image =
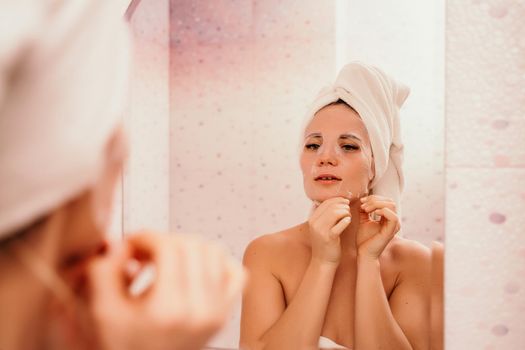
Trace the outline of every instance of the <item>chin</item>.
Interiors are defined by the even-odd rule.
[[[352,192],[352,198],[355,198],[358,192],[353,190],[343,188],[336,190],[328,188],[326,190],[320,189],[311,189],[310,191],[306,191],[307,197],[312,201],[322,202],[335,197],[341,197],[348,198],[348,191]]]
[[[307,195],[307,196],[311,201],[318,202],[323,202],[329,199],[337,197],[343,197],[343,195],[342,194],[338,194],[332,193],[331,194],[327,193],[319,193],[317,190],[316,193],[311,195]]]

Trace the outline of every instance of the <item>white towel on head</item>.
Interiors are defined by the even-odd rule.
[[[409,88],[390,77],[378,68],[359,62],[352,62],[343,67],[333,85],[322,90],[313,103],[308,112],[308,121],[322,108],[340,99],[355,109],[363,121],[369,135],[375,166],[375,176],[371,184],[371,193],[388,197],[394,200],[397,206],[399,216],[401,210],[400,203],[404,182],[402,167],[403,157],[403,144],[401,139],[399,110],[408,96]]]
[[[129,75],[130,61],[130,40],[128,28],[123,19],[122,6],[118,1],[94,0],[66,1],[38,0],[19,0],[0,3],[0,94],[0,239],[70,199],[95,182],[101,168],[103,148],[120,121],[123,110]]]

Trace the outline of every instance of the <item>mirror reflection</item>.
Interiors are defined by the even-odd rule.
[[[273,234],[263,236],[251,242],[245,253],[244,262],[251,277],[243,299],[240,345],[246,348],[312,348],[319,347],[354,348],[428,348],[429,330],[429,310],[430,254],[426,247],[395,235],[402,227],[398,215],[403,184],[402,154],[403,148],[399,127],[399,111],[410,91],[376,67],[354,62],[344,66],[332,86],[322,91],[315,100],[303,134],[303,144],[300,156],[300,164],[306,196],[312,201],[312,209],[306,222]]]
[[[443,241],[443,155],[442,64],[437,58],[442,51],[440,40],[430,40],[440,28],[438,14],[413,3],[412,18],[401,9],[381,7],[385,13],[403,14],[401,23],[380,14],[370,5],[334,1],[324,6],[311,2],[248,3],[214,6],[201,2],[171,1],[170,22],[170,58],[171,186],[170,219],[172,230],[196,232],[226,245],[238,259],[242,259],[253,277],[245,292],[243,305],[212,343],[218,346],[257,348],[290,341],[317,345],[319,341],[351,348],[359,347],[358,331],[369,319],[360,326],[358,308],[358,276],[359,269],[357,235],[361,214],[360,199],[368,195],[376,203],[369,206],[370,211],[392,208],[400,227],[378,255],[380,288],[364,291],[381,290],[383,299],[371,301],[369,307],[385,306],[374,315],[391,327],[393,338],[382,339],[423,347],[429,344],[431,311],[430,300],[423,297],[431,286],[431,245]],[[335,270],[325,275],[314,275],[305,288],[319,247],[311,225],[326,205],[331,208],[334,220],[325,233],[341,222]],[[414,273],[412,282],[421,288],[418,292],[400,287],[400,277]],[[360,62],[365,73],[344,75],[346,64]],[[370,215],[368,225],[378,228],[389,221],[380,215]],[[326,285],[323,297],[310,296],[311,285]],[[315,317],[304,319],[302,312],[313,310],[315,304],[319,308]],[[337,94],[322,97],[319,91],[326,87]],[[305,339],[293,335],[300,330],[307,334]],[[316,278],[327,278],[327,283],[320,283]],[[367,83],[355,83],[359,76]],[[386,124],[370,126],[379,120]],[[417,299],[403,300],[409,294]],[[369,340],[377,338],[371,330]],[[344,87],[347,77],[352,83]]]

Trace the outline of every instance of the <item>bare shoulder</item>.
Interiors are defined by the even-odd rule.
[[[258,237],[250,242],[245,250],[243,260],[247,265],[258,261],[277,262],[288,254],[286,253],[297,251],[295,248],[302,246],[305,244],[303,237],[305,237],[304,232],[304,223],[278,232],[266,234]]]
[[[429,270],[431,262],[431,250],[424,245],[414,240],[399,237],[395,237],[389,244],[389,254],[397,266],[402,270],[406,272],[410,271],[422,273]]]

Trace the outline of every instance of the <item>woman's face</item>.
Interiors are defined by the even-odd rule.
[[[340,103],[327,106],[317,112],[305,131],[300,161],[303,177],[305,193],[313,201],[321,202],[334,197],[349,197],[349,191],[355,197],[368,193],[368,187],[373,175],[371,146],[366,128],[358,114],[346,104]]]

